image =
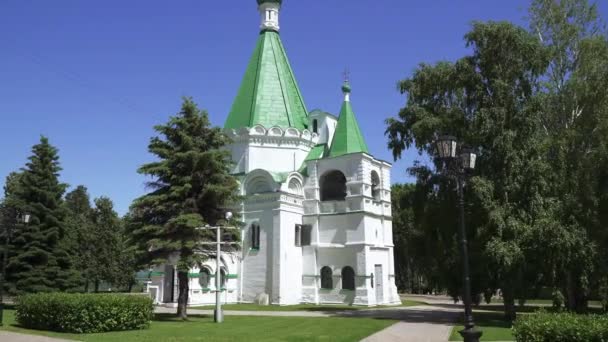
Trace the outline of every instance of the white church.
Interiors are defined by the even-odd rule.
[[[317,110],[308,112],[279,35],[279,14],[283,0],[257,0],[261,21],[261,31],[241,85],[223,128],[234,142],[229,146],[234,164],[234,175],[239,179],[244,200],[232,209],[245,224],[241,234],[242,248],[237,252],[221,254],[221,284],[222,298],[225,303],[262,303],[288,305],[303,303],[322,304],[344,304],[369,306],[400,304],[395,281],[392,229],[390,181],[391,164],[374,158],[369,152],[351,106],[351,90],[347,81],[342,87],[344,96],[339,116]],[[191,270],[189,304],[195,305],[215,303],[215,257],[204,264]],[[174,305],[177,301],[177,275],[172,264],[155,268],[148,287],[158,304]]]

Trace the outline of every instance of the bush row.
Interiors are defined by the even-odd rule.
[[[90,333],[127,330],[143,329],[148,327],[151,321],[153,313],[153,302],[149,297],[145,296],[110,294],[79,294],[57,293],[40,293],[21,296],[17,299],[16,318],[18,323],[26,328],[76,333]]]
[[[608,341],[608,315],[580,315],[572,313],[548,313],[545,311],[540,311],[532,314],[519,315],[513,326],[513,330],[516,341],[521,342],[604,342]]]

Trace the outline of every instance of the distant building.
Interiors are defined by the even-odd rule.
[[[257,0],[261,18],[261,32],[238,93],[225,124],[225,130],[234,142],[229,147],[235,164],[233,173],[239,177],[244,200],[235,210],[246,224],[242,232],[242,251],[222,254],[222,278],[223,298],[227,303],[254,302],[285,305],[303,303],[342,303],[360,305],[399,304],[400,300],[395,284],[390,187],[390,163],[373,158],[362,135],[350,102],[351,87],[346,80],[343,86],[344,100],[338,117],[320,110],[308,113],[279,35],[279,16],[282,0]],[[215,302],[215,262],[212,258],[202,267],[191,270],[190,304],[197,305]],[[172,303],[177,302],[177,277],[172,265],[165,265],[152,272],[152,288],[159,302]]]

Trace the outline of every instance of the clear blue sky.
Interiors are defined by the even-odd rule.
[[[1,0],[0,13],[0,184],[8,173],[23,166],[33,144],[44,134],[59,148],[63,170],[61,180],[73,186],[84,184],[93,196],[109,195],[122,215],[132,200],[145,192],[145,178],[136,173],[137,167],[151,159],[146,146],[155,126],[179,110],[181,96],[192,96],[201,107],[207,109],[214,124],[222,125],[233,101],[258,35],[259,20],[254,0],[213,1],[201,0],[115,0],[93,1],[71,0]],[[341,104],[340,87],[344,68],[350,69],[353,90],[352,103],[371,152],[380,159],[393,160],[386,146],[384,119],[396,114],[406,99],[396,91],[396,81],[409,76],[418,63],[457,59],[466,52],[462,38],[473,20],[508,20],[523,24],[529,0],[385,0],[381,1],[311,0],[285,0],[281,16],[282,38],[309,110],[318,108],[337,113]],[[419,155],[410,150],[393,167],[393,182],[411,181],[405,171]],[[608,4],[601,0],[601,12],[606,19]]]

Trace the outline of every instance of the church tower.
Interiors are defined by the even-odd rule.
[[[351,103],[351,86],[347,80],[342,86],[343,99],[338,117],[319,109],[308,112],[279,34],[279,18],[283,0],[256,0],[261,21],[256,45],[223,128],[232,141],[228,147],[234,163],[232,174],[239,179],[241,200],[233,209],[244,223],[241,234],[242,250],[235,252],[224,252],[221,256],[221,289],[216,289],[212,277],[216,271],[213,258],[190,271],[190,305],[213,304],[216,290],[222,291],[222,300],[231,303],[235,302],[288,305],[303,303],[324,304],[384,305],[400,303],[395,283],[392,231],[390,173],[391,165],[372,156],[365,141]],[[156,292],[156,302],[175,303],[177,291],[175,269],[173,265],[158,265],[148,289]]]

